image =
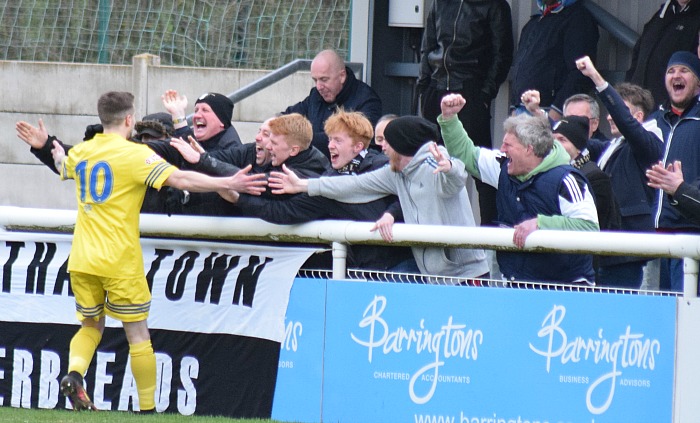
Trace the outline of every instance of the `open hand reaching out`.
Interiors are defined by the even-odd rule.
[[[252,165],[248,165],[229,178],[230,178],[228,189],[240,193],[244,193],[254,195],[261,195],[264,191],[265,193],[267,182],[265,173],[257,174],[248,174],[252,168]]]
[[[39,119],[37,128],[27,122],[22,121],[16,122],[16,128],[17,136],[32,148],[41,149],[45,144],[48,138],[48,133],[45,127],[42,119]]]
[[[307,191],[308,185],[308,181],[305,179],[300,179],[294,172],[290,170],[283,163],[282,168],[283,172],[271,172],[269,180],[269,185],[273,194],[293,194]]]
[[[181,95],[175,90],[170,89],[165,92],[161,97],[162,102],[165,109],[175,118],[184,117],[188,103],[187,96]]]
[[[655,189],[660,189],[667,193],[667,194],[674,195],[679,186],[684,182],[682,171],[682,165],[680,161],[675,161],[664,168],[662,161],[656,164],[646,171],[646,175],[648,179],[648,185]]]
[[[186,161],[190,163],[195,164],[199,162],[201,158],[201,156],[205,151],[201,145],[191,136],[188,138],[190,142],[186,142],[181,138],[171,138],[170,143],[171,146],[178,150],[182,156]]]

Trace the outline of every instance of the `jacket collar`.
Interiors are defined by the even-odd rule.
[[[334,103],[327,103],[329,107],[340,106],[344,104],[351,96],[355,89],[356,83],[357,85],[357,80],[354,74],[350,68],[346,66],[345,68],[346,72],[346,79],[344,84],[340,92],[336,97]]]

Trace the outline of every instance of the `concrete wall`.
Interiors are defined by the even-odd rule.
[[[16,137],[15,122],[25,120],[35,125],[39,118],[43,120],[50,134],[54,134],[67,143],[76,143],[82,140],[86,125],[97,123],[96,104],[101,93],[112,90],[131,91],[136,95],[137,117],[163,110],[160,96],[166,89],[175,89],[188,97],[190,114],[196,99],[203,93],[210,91],[228,94],[266,75],[267,71],[203,68],[187,68],[160,66],[158,58],[149,54],[136,57],[132,66],[5,61],[0,61],[0,85],[4,87],[3,101],[0,105],[0,127],[5,128],[0,134],[0,205],[75,209],[74,186],[71,182],[61,183],[57,176],[36,160],[24,143]],[[245,142],[253,141],[260,122],[306,97],[313,84],[308,72],[300,72],[281,81],[235,105],[233,118],[234,124]]]

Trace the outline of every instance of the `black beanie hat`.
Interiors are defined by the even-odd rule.
[[[564,136],[579,150],[583,150],[587,146],[589,131],[589,119],[586,117],[572,115],[563,117],[553,126],[553,133],[557,133]]]
[[[696,78],[700,79],[700,58],[694,53],[687,51],[675,51],[672,55],[668,62],[667,69],[674,65],[681,65],[686,67],[692,71],[695,74]]]
[[[395,119],[389,122],[384,131],[385,141],[398,153],[405,156],[414,156],[422,145],[430,141],[434,141],[438,139],[438,133],[436,125],[423,118],[415,116],[403,116]]]
[[[226,96],[218,93],[205,93],[196,100],[195,105],[199,103],[207,103],[212,109],[212,110],[223,124],[225,128],[231,127],[231,123],[234,106],[233,102]]]

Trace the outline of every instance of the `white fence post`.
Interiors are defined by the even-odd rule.
[[[699,265],[697,260],[691,258],[685,257],[683,260],[684,277],[683,294],[684,298],[696,298],[698,295],[698,273]]]
[[[337,280],[342,279],[346,279],[347,257],[347,245],[342,243],[336,242],[332,242],[332,254],[333,258],[332,269],[333,278]]]

